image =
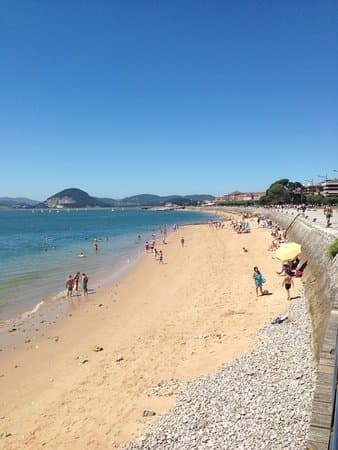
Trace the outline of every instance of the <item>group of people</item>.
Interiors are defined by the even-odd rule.
[[[269,251],[273,251],[279,248],[281,244],[282,243],[286,242],[287,236],[287,232],[285,228],[281,229],[277,223],[272,229],[272,230],[271,234],[273,238],[271,244],[268,249]]]
[[[282,268],[280,272],[276,273],[283,276],[282,287],[284,287],[286,291],[287,295],[287,300],[291,300],[290,294],[290,290],[294,285],[293,277],[301,277],[306,264],[305,262],[300,268],[299,266],[300,260],[297,255],[293,260],[283,262]],[[270,223],[268,227],[272,229],[271,234],[273,238],[272,242],[268,250],[275,250],[279,248],[280,244],[287,241],[287,230],[284,228],[280,228],[279,224],[272,225],[272,220],[270,226]],[[263,285],[266,281],[256,265],[255,265],[253,276],[255,284],[256,292],[257,297],[258,294],[263,295],[268,291],[263,291]],[[270,221],[268,217],[263,219],[267,222]]]
[[[266,280],[262,274],[257,266],[254,267],[253,277],[255,285],[256,291],[256,296],[260,295],[259,294],[259,292],[261,296],[269,294],[267,290],[263,290],[263,285],[266,281]],[[287,295],[287,300],[290,301],[291,299],[290,294],[290,290],[294,285],[293,278],[294,274],[292,272],[288,271],[284,273],[284,276],[282,284],[283,285],[281,286],[285,288]]]
[[[69,275],[66,281],[67,298],[68,297],[72,297],[74,292],[78,295],[80,282],[80,275],[81,277],[81,286],[83,293],[84,297],[88,295],[88,276],[84,273],[82,273],[82,277],[80,273],[81,272],[76,272],[75,276]]]

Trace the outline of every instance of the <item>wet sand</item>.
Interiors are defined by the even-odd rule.
[[[270,231],[256,227],[254,220],[251,234],[237,234],[226,224],[225,228],[217,230],[207,225],[187,226],[170,235],[167,240],[168,244],[159,246],[164,254],[164,265],[159,264],[150,253],[118,281],[99,289],[87,299],[74,298],[71,309],[64,318],[44,329],[44,336],[34,337],[5,355],[0,362],[0,447],[7,449],[27,448],[70,449],[107,449],[136,437],[146,429],[147,425],[172,406],[176,395],[157,397],[150,392],[162,381],[174,378],[183,383],[215,370],[221,365],[249,350],[254,344],[253,333],[274,317],[287,309],[286,293],[281,286],[282,278],[275,274],[282,264],[267,250],[271,240]],[[259,267],[267,280],[265,288],[273,294],[256,298],[252,274],[254,264]],[[296,280],[292,296],[299,294],[301,287],[300,280]],[[157,413],[152,417],[142,417],[145,408]],[[180,240],[184,235],[185,245],[181,247]],[[245,254],[241,247],[246,247],[249,251]],[[9,334],[13,337],[19,330]]]

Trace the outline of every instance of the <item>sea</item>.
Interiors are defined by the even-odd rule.
[[[46,302],[65,298],[65,281],[69,274],[73,275],[78,271],[89,276],[89,287],[95,287],[120,276],[122,272],[128,269],[144,255],[144,243],[153,239],[160,240],[164,226],[170,232],[175,224],[182,226],[186,224],[204,223],[215,218],[213,214],[181,210],[145,210],[133,208],[119,209],[81,210],[70,209],[54,210],[0,210],[0,321],[5,321],[30,311],[34,311]],[[78,257],[82,252],[86,257]]]

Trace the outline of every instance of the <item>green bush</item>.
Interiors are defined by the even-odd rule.
[[[337,255],[338,251],[338,239],[337,239],[330,245],[329,246],[327,250],[327,254],[330,258],[334,258]]]

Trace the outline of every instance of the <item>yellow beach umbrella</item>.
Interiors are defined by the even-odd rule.
[[[301,245],[297,243],[291,242],[289,243],[282,243],[278,249],[276,250],[275,255],[278,259],[282,261],[286,261],[291,260],[297,257],[301,252]]]

